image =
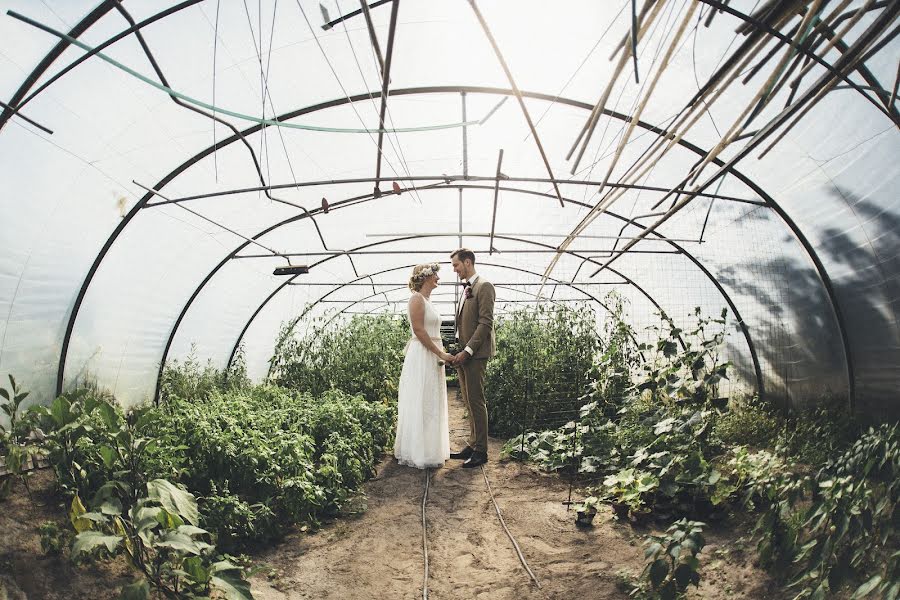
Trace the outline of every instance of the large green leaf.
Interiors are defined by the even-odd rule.
[[[666,559],[657,559],[651,564],[649,574],[650,581],[654,588],[658,588],[659,586],[666,577],[669,571],[669,565]]]
[[[83,553],[89,553],[101,546],[105,546],[109,552],[114,552],[116,548],[122,540],[121,536],[109,535],[94,531],[87,531],[77,535],[72,550],[72,555],[77,556]]]
[[[160,539],[156,541],[154,545],[160,547],[167,547],[177,551],[190,554],[199,555],[201,551],[200,545],[189,536],[184,534],[173,531],[168,531]]]
[[[190,492],[186,491],[163,479],[156,479],[147,483],[147,487],[150,498],[159,503],[168,511],[179,515],[192,525],[199,525],[199,515],[195,498]]]
[[[210,577],[210,569],[204,567],[202,558],[198,556],[193,556],[185,559],[182,564],[183,569],[193,581],[200,583],[206,583]]]
[[[250,584],[238,576],[227,573],[222,572],[211,577],[211,583],[213,587],[223,592],[227,600],[254,600],[250,588]]]
[[[865,597],[877,587],[882,582],[882,575],[876,575],[858,587],[851,597],[851,600],[856,600]]]
[[[116,451],[114,448],[104,445],[98,449],[104,464],[108,469],[112,469],[115,463],[115,460],[117,456]]]
[[[106,402],[102,402],[98,408],[103,422],[111,429],[116,429],[119,422],[118,416],[113,406]]]
[[[149,600],[150,596],[150,588],[146,579],[143,578],[123,587],[120,596],[120,600]]]
[[[58,427],[61,427],[68,424],[74,420],[74,416],[71,410],[71,404],[64,396],[59,396],[51,403],[50,412],[51,416]]]

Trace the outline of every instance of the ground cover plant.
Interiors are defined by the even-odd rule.
[[[250,597],[245,566],[228,553],[238,553],[254,544],[279,537],[294,524],[316,526],[322,518],[336,515],[358,495],[361,484],[373,474],[376,461],[393,440],[394,406],[331,389],[316,396],[267,384],[253,386],[237,371],[228,377],[191,359],[166,372],[160,406],[143,405],[124,412],[111,395],[93,386],[80,387],[55,399],[48,407],[36,407],[14,422],[16,430],[41,432],[40,449],[50,458],[59,490],[69,505],[72,534],[49,525],[40,532],[48,552],[62,552],[69,543],[72,560],[87,561],[124,554],[141,575],[122,595],[140,599],[154,590],[168,597],[204,597],[216,590],[230,598]]]
[[[633,338],[625,321],[604,328],[577,418],[557,428],[529,431],[506,442],[504,454],[545,468],[598,482],[586,490],[590,503],[608,502],[619,518],[633,520],[652,518],[666,523],[681,518],[723,521],[731,511],[750,509],[759,521],[753,531],[761,564],[770,569],[795,598],[819,598],[843,588],[855,598],[873,597],[896,598],[900,589],[900,557],[895,525],[900,465],[897,424],[864,430],[845,409],[829,406],[794,413],[760,403],[756,397],[721,398],[720,385],[730,374],[730,364],[720,357],[727,326],[726,313],[712,319],[697,312],[695,328],[683,331],[662,313],[653,344],[630,345]],[[633,591],[642,597],[675,597],[685,593],[684,580],[671,580],[677,564],[669,564],[664,579],[661,549]],[[691,561],[692,572],[700,568]]]
[[[379,315],[355,315],[348,319],[321,318],[308,324],[302,335],[296,332],[297,321],[283,325],[271,361],[270,380],[279,386],[318,395],[334,388],[350,394],[360,394],[371,402],[395,403],[404,349],[411,336],[410,326],[405,316],[383,314]]]

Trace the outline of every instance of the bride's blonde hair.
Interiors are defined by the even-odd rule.
[[[413,268],[413,271],[408,283],[410,290],[416,292],[420,291],[426,279],[427,279],[439,271],[440,267],[439,263],[429,263],[417,265]]]

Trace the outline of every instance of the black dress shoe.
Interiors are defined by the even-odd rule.
[[[474,451],[471,447],[467,446],[460,452],[455,452],[450,454],[450,459],[465,460],[471,457]]]
[[[477,467],[484,464],[488,462],[487,452],[473,451],[471,456],[463,463],[462,468],[472,468]]]

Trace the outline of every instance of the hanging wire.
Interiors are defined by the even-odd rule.
[[[215,108],[216,102],[216,91],[217,53],[219,36],[218,35],[218,30],[220,10],[220,0],[217,0],[214,33],[213,59],[212,76],[212,103]],[[216,111],[214,107],[213,112],[212,128],[213,132],[213,144],[214,174],[216,183],[218,183],[217,145],[216,130],[216,120],[215,122]]]
[[[465,126],[483,124],[483,120],[460,123],[453,123],[391,129],[369,128],[344,128],[317,126],[285,122],[269,119],[261,119],[256,117],[209,104],[177,91],[168,86],[156,82],[139,73],[86,44],[66,34],[13,11],[7,11],[10,16],[60,38],[69,43],[87,52],[91,52],[106,62],[145,83],[185,102],[203,108],[247,121],[263,125],[313,131],[336,133],[401,133],[429,131],[458,128]]]
[[[609,24],[601,34],[597,41],[585,57],[566,82],[545,109],[541,115],[535,122],[535,127],[537,127],[555,104],[591,57],[624,10],[628,5],[629,0],[625,0],[618,12],[615,16],[611,18]],[[524,143],[531,135],[530,130],[523,140]]]
[[[342,26],[358,71],[363,82],[363,86],[374,108],[377,108],[376,102],[359,61],[353,43],[346,25],[346,20],[341,20]],[[390,135],[386,136],[396,156],[400,159],[401,165],[406,174],[411,177],[411,173],[400,143],[399,137],[395,133],[396,143],[396,147]],[[411,185],[417,201],[421,205],[422,201],[414,182]],[[375,49],[373,46],[372,58],[377,69],[379,67],[378,58],[375,54]],[[394,123],[391,114],[389,106],[386,105],[387,117],[393,127]],[[340,6],[339,0],[334,0],[339,14],[344,14]]]

